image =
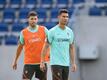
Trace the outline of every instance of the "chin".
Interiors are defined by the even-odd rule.
[[[63,25],[67,25],[67,23],[63,23]]]
[[[31,26],[35,26],[35,24],[31,24]]]

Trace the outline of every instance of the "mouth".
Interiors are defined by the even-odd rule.
[[[31,23],[31,25],[34,25],[36,23]]]
[[[67,21],[64,21],[64,23],[67,23]]]
[[[33,26],[36,24],[32,23],[29,25]]]

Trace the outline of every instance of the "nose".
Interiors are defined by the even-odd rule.
[[[31,21],[36,22],[36,20],[34,19]]]
[[[69,19],[65,18],[63,19],[67,21]]]

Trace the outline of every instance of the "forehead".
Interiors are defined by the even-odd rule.
[[[33,18],[37,18],[37,16],[31,16],[28,18],[32,19]]]
[[[59,15],[64,16],[69,16],[69,14],[67,13],[62,13]]]

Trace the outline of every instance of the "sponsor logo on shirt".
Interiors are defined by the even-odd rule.
[[[29,40],[28,39],[29,43],[40,42],[42,40],[39,38],[33,38]]]
[[[70,40],[67,38],[58,38],[57,41],[60,42],[68,42]]]

